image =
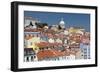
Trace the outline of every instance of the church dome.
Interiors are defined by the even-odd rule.
[[[61,20],[59,24],[64,25],[66,23],[62,20],[64,19],[62,17]]]

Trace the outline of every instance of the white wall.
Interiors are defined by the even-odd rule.
[[[10,24],[11,15],[10,12],[10,2],[15,0],[1,0],[0,1],[0,73],[11,73],[10,69],[9,71],[10,67],[10,27],[11,29]],[[54,3],[69,4],[76,4],[80,5],[78,4],[85,5],[93,5],[93,6],[97,5],[98,7],[99,10],[100,9],[100,5],[99,6],[100,0],[20,0],[22,1],[41,2],[50,3]],[[39,72],[44,73],[44,72],[47,73],[55,73],[55,72],[59,73],[63,72],[64,73],[68,72],[66,73],[81,73],[79,72],[83,73],[92,72],[99,73],[100,71],[100,66],[96,67],[84,68],[82,68],[65,69],[56,70],[52,70],[38,71],[34,71],[37,73],[41,73]],[[99,53],[98,55],[100,56],[100,49],[99,51],[100,46],[99,45],[98,52],[99,50],[98,54]],[[100,13],[100,12],[100,10],[97,11],[99,11],[98,13]],[[98,16],[100,16],[100,14],[98,14]],[[100,33],[99,36],[97,37],[100,37]],[[100,58],[99,56],[99,60],[100,61]],[[98,17],[99,20],[100,17]],[[100,25],[98,26],[99,28],[100,26]],[[32,72],[33,71],[29,72],[32,73]],[[99,21],[98,24],[100,23]],[[99,61],[99,64],[100,64],[100,62]],[[98,40],[100,40],[99,38]],[[17,1],[19,0],[16,0]],[[100,32],[100,29],[99,30]]]

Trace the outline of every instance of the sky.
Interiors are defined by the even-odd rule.
[[[67,13],[53,12],[43,12],[29,11],[24,11],[24,17],[33,17],[33,18],[38,20],[43,23],[47,23],[49,25],[59,24],[60,20],[61,22],[62,17],[65,23],[66,28],[73,27],[81,27],[85,29],[86,31],[90,32],[90,14],[86,14],[76,13]]]

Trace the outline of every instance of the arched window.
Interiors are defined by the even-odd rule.
[[[36,58],[35,54],[34,56],[34,60]]]
[[[33,61],[33,56],[31,56],[31,61]]]
[[[26,61],[29,61],[29,57],[27,57]]]

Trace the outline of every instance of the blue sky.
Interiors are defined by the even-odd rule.
[[[72,13],[66,13],[52,12],[42,12],[28,11],[24,11],[24,16],[30,16],[40,21],[40,22],[47,23],[50,25],[57,24],[60,22],[61,18],[63,18],[63,20],[64,20],[66,24],[65,23],[66,28],[73,27],[71,26],[76,27],[78,26],[79,27],[83,27],[83,28],[87,30],[85,31],[90,31],[90,14],[86,14]]]

